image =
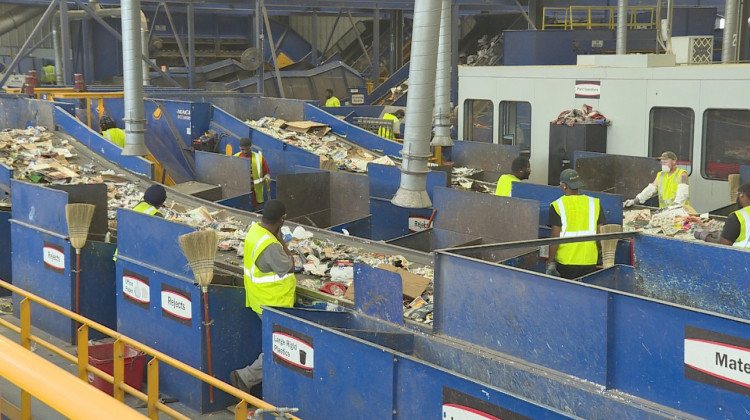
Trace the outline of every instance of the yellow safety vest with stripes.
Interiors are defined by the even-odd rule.
[[[498,196],[503,196],[510,197],[512,190],[512,182],[518,182],[521,180],[512,174],[505,174],[500,177],[497,184],[495,195]]]
[[[261,152],[252,152],[251,167],[251,172],[253,187],[253,191],[255,195],[255,198],[258,203],[264,203],[263,190],[263,170],[262,161],[263,157]],[[239,152],[234,155],[236,157],[242,157],[242,152]]]
[[[571,237],[593,235],[597,233],[598,216],[600,211],[600,204],[599,199],[582,195],[568,195],[558,199],[551,204],[560,216],[562,223],[560,237]],[[598,251],[596,242],[592,241],[560,244],[556,256],[556,261],[565,265],[596,265],[598,258]]]
[[[157,208],[146,202],[143,201],[138,204],[132,209],[133,211],[150,215],[154,216],[161,215],[161,212]],[[113,257],[113,261],[117,261],[118,250],[116,249]]]
[[[742,248],[750,249],[750,207],[745,207],[732,213],[739,219],[740,227],[740,233],[732,246]]]
[[[683,169],[678,169],[672,174],[666,174],[663,172],[659,172],[656,177],[656,182],[658,189],[659,206],[660,208],[668,206],[674,203],[678,187],[682,174],[687,172]],[[685,204],[690,204],[687,200]]]
[[[42,83],[45,84],[50,84],[56,82],[56,74],[55,67],[52,65],[45,65],[47,66],[43,66],[43,70]]]
[[[103,132],[102,135],[106,139],[124,149],[125,143],[125,133],[122,129],[116,128],[112,128]]]
[[[262,313],[261,306],[284,307],[293,307],[295,298],[296,278],[291,272],[279,277],[275,272],[263,272],[255,265],[259,255],[270,245],[274,243],[281,245],[275,236],[256,222],[249,229],[246,236],[244,246],[244,282],[246,293],[246,306],[251,308],[257,313]]]
[[[384,126],[379,127],[378,131],[378,135],[387,139],[393,140],[395,137],[395,127],[400,124],[399,120],[395,115],[388,113],[384,114],[382,119],[391,121],[390,127]]]
[[[328,107],[340,107],[340,101],[337,97],[333,96],[332,97],[327,99],[325,103],[325,106]]]

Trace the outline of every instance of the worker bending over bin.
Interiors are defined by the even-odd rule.
[[[658,158],[662,166],[662,171],[658,173],[654,181],[633,199],[626,200],[623,207],[630,207],[635,204],[642,204],[655,195],[658,194],[660,208],[675,204],[684,205],[689,203],[689,196],[688,175],[686,170],[677,168],[677,157],[675,153],[670,151],[666,151]]]
[[[495,195],[498,196],[512,197],[512,183],[528,179],[531,172],[529,158],[522,157],[518,157],[513,160],[511,167],[512,174],[503,174],[498,180]]]
[[[239,140],[240,146],[240,151],[233,156],[250,159],[251,163],[251,171],[252,187],[251,191],[253,212],[262,209],[264,201],[264,183],[266,184],[270,199],[270,170],[268,165],[261,152],[252,152],[252,142],[250,138],[244,137]]]
[[[109,116],[105,115],[100,118],[100,131],[103,137],[115,144],[121,148],[124,148],[125,144],[125,134],[123,130],[118,128],[113,118]]]
[[[292,307],[295,301],[296,279],[294,272],[294,261],[292,255],[283,239],[281,231],[286,215],[286,206],[280,200],[269,200],[265,206],[260,223],[254,223],[247,232],[244,244],[244,282],[246,294],[246,307],[250,308],[262,319],[262,306],[281,307]],[[262,382],[262,364],[263,352],[253,363],[243,368],[230,372],[230,383],[237,388],[249,393],[252,387]]]
[[[750,182],[742,185],[738,188],[737,199],[738,210],[733,212],[728,216],[720,236],[718,239],[711,236],[709,230],[701,231],[696,231],[694,234],[695,238],[709,242],[722,244],[745,249],[750,249]]]
[[[563,238],[572,237],[594,235],[598,232],[605,218],[600,205],[599,199],[580,194],[579,190],[583,185],[578,173],[571,169],[565,169],[560,176],[560,186],[564,195],[550,205],[549,218],[549,224],[552,230],[551,237],[559,237]],[[549,258],[546,269],[546,274],[562,277],[568,279],[573,279],[595,272],[598,259],[598,249],[595,241],[569,243],[557,245],[550,245]]]
[[[385,113],[382,118],[382,119],[391,121],[390,129],[387,127],[380,127],[378,130],[378,135],[387,139],[393,140],[401,137],[400,129],[401,121],[399,121],[405,117],[405,113],[402,109],[398,109],[393,113]]]

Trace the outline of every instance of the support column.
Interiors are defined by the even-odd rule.
[[[194,10],[194,6],[191,0],[187,7],[188,42],[188,87],[192,90],[194,86],[195,70],[195,31]]]
[[[254,27],[255,31],[254,42],[254,46],[260,51],[261,59],[261,66],[259,66],[257,73],[258,80],[257,89],[257,93],[264,96],[264,64],[265,66],[264,41],[263,22],[261,0],[256,0],[255,13],[255,20]]]
[[[373,29],[372,58],[371,62],[372,66],[371,73],[371,78],[373,82],[373,88],[376,88],[379,84],[380,60],[380,9],[376,6],[373,17]]]
[[[60,30],[62,54],[63,66],[62,77],[63,75],[63,84],[70,85],[73,83],[72,77],[73,73],[73,68],[71,52],[71,40],[69,24],[68,9],[67,2],[64,0],[60,0],[59,4],[60,12]]]

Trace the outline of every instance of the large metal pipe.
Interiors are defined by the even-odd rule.
[[[426,208],[433,205],[426,191],[426,176],[428,172],[428,159],[431,155],[430,150],[431,125],[435,95],[435,87],[441,6],[441,0],[415,0],[409,81],[410,85],[407,100],[406,123],[403,148],[401,153],[403,157],[400,186],[391,202],[396,206],[411,208]]]
[[[142,60],[141,39],[140,0],[124,0],[121,4],[124,86],[124,118],[126,139],[122,155],[129,156],[144,156],[148,154],[144,139],[145,126],[146,122],[144,112],[143,90],[142,81],[143,77],[141,64]]]
[[[451,34],[451,24],[452,20],[451,11],[452,7],[451,0],[442,0],[442,7],[440,25],[439,45],[438,50],[435,95],[434,118],[434,136],[430,145],[437,146],[452,146],[453,142],[451,138],[450,123],[450,118],[451,106],[450,102],[451,78],[451,49],[452,45]]]
[[[18,28],[23,24],[36,17],[42,14],[46,10],[42,8],[24,6],[18,6],[6,12],[0,19],[0,37],[6,33]]]
[[[58,24],[53,21],[52,30],[53,46],[55,62],[55,68],[56,80],[57,84],[64,84],[63,75],[63,56],[62,51],[61,42],[59,38],[59,33]]]
[[[628,4],[627,0],[618,0],[617,28],[616,39],[616,55],[623,55],[627,54],[627,34],[628,12]]]
[[[736,61],[737,53],[737,43],[738,39],[737,32],[738,27],[737,22],[738,7],[739,3],[738,0],[726,0],[725,7],[725,18],[723,31],[722,52],[722,63],[730,63]]]

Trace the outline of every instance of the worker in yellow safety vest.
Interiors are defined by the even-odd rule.
[[[116,123],[113,118],[107,115],[103,115],[100,120],[100,131],[103,137],[123,149],[125,145],[125,133],[122,129],[118,128]]]
[[[719,239],[712,236],[708,230],[697,231],[693,234],[696,238],[710,242],[746,249],[750,249],[750,182],[741,185],[738,189],[737,198],[737,204],[738,210],[731,213],[727,218]]]
[[[151,186],[144,192],[142,200],[137,205],[133,207],[133,211],[146,214],[157,217],[163,218],[164,216],[159,209],[167,199],[165,188],[159,184],[155,184]],[[114,254],[113,261],[117,260],[118,251],[116,250]]]
[[[43,72],[41,81],[43,85],[56,85],[56,70],[54,65],[49,60],[45,60],[42,68]]]
[[[665,151],[658,158],[662,166],[662,171],[658,173],[654,181],[633,199],[626,200],[623,207],[629,207],[635,204],[641,204],[658,193],[659,203],[660,208],[669,206],[673,204],[685,205],[689,203],[688,172],[677,167],[677,155],[673,152],[669,151]]]
[[[261,152],[252,152],[252,142],[250,138],[244,137],[239,140],[240,146],[240,151],[233,156],[250,159],[251,163],[251,171],[252,187],[251,191],[252,197],[252,206],[254,211],[260,210],[264,201],[264,181],[269,188],[269,198],[270,196],[270,170],[268,165]]]
[[[390,127],[382,126],[378,129],[378,135],[387,139],[392,140],[400,136],[400,127],[401,123],[400,119],[402,119],[405,115],[403,110],[399,109],[392,113],[385,113],[381,119],[392,121]]]
[[[244,282],[246,294],[246,306],[262,317],[263,306],[278,307],[292,307],[295,301],[296,279],[294,273],[294,260],[282,236],[281,230],[286,216],[286,208],[282,201],[276,200],[269,200],[263,210],[261,222],[252,224],[246,235],[244,245]],[[262,381],[262,352],[253,363],[243,368],[230,372],[230,384],[246,392]]]
[[[604,221],[604,216],[600,204],[599,199],[580,194],[579,190],[583,185],[578,173],[572,169],[564,169],[560,177],[560,186],[564,195],[552,203],[549,210],[549,224],[552,230],[551,237],[570,237],[595,235]],[[598,249],[595,241],[585,241],[550,246],[546,274],[558,276],[569,279],[574,279],[595,271],[598,258]]]
[[[340,100],[333,94],[333,90],[329,88],[330,89],[326,89],[326,96],[325,107],[340,107]]]
[[[495,195],[508,197],[512,196],[512,184],[529,178],[531,172],[529,158],[521,157],[519,156],[513,160],[511,167],[512,173],[502,175],[498,180]]]

